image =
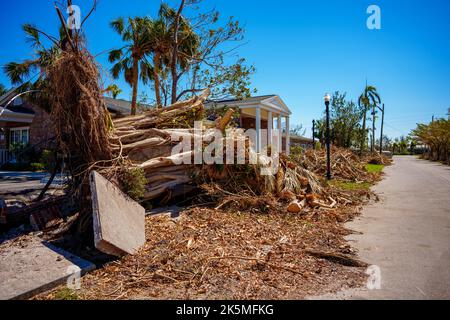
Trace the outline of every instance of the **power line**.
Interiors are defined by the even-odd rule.
[[[396,128],[393,126],[385,122],[385,125],[391,129],[395,131],[396,131],[401,134],[405,134],[404,132],[397,128]]]

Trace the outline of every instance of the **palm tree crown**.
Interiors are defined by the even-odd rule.
[[[34,26],[30,24],[26,24],[21,27],[26,35],[27,40],[34,49],[34,57],[20,62],[9,62],[2,68],[13,85],[20,85],[18,91],[37,90],[41,90],[45,85],[46,76],[46,71],[58,57],[61,53],[61,48],[63,44],[65,36],[62,25],[59,30],[59,38],[47,34],[39,30]],[[49,105],[44,95],[40,94],[33,94],[28,96],[28,98],[45,110],[49,112]],[[43,35],[52,45],[46,46],[42,40]]]
[[[372,107],[377,105],[382,102],[380,96],[378,93],[376,87],[366,84],[365,90],[361,95],[358,100],[358,105],[362,109],[363,115],[362,133],[361,135],[360,150],[361,154],[364,150],[366,141],[366,121],[367,111]]]
[[[111,70],[112,76],[117,79],[123,72],[126,82],[130,84],[133,88],[131,112],[133,115],[136,114],[138,83],[140,77],[146,83],[152,76],[152,67],[147,58],[147,54],[151,51],[150,42],[150,35],[149,31],[151,24],[151,19],[147,18],[136,17],[125,19],[119,18],[111,22],[111,26],[121,37],[123,42],[125,43],[123,47],[110,51],[109,56],[109,62],[115,63]]]
[[[0,96],[4,95],[7,91],[5,86],[2,84],[0,84]]]

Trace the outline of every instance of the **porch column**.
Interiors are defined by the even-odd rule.
[[[279,153],[282,153],[282,138],[283,134],[282,129],[281,116],[282,115],[278,114],[277,119],[277,126],[279,137],[279,147],[278,149]]]
[[[289,156],[290,152],[290,119],[287,115],[287,117],[285,117],[286,123],[286,155]]]
[[[268,126],[267,133],[268,137],[267,142],[268,140],[268,146],[272,146],[273,144],[272,138],[273,130],[273,116],[272,111],[268,111]]]
[[[261,152],[261,110],[259,106],[257,107],[256,108],[256,123],[255,127],[256,129],[256,152],[259,153]]]

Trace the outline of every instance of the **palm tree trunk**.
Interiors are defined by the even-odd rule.
[[[362,155],[364,151],[365,144],[366,138],[366,114],[367,110],[365,107],[363,117],[362,131],[360,145],[360,155]]]
[[[175,17],[173,36],[173,44],[171,62],[172,87],[171,98],[171,103],[173,104],[177,102],[178,75],[177,71],[178,55],[178,46],[179,48],[178,37],[179,27],[181,15],[185,5],[186,0],[182,0],[179,7],[178,11]]]
[[[139,73],[138,60],[137,58],[133,58],[133,85],[132,98],[131,111],[131,115],[136,115],[137,109],[137,101],[138,85]]]
[[[375,150],[375,120],[376,122],[375,115],[375,105],[373,105],[372,112],[372,131],[371,148],[371,149],[372,154]]]
[[[153,59],[154,67],[153,69],[155,93],[156,103],[158,108],[162,108],[161,98],[160,91],[159,69],[160,63],[160,55],[159,53],[155,53]]]

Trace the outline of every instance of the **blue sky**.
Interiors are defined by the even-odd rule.
[[[386,105],[386,133],[392,137],[408,134],[417,122],[429,122],[432,115],[444,117],[450,105],[450,20],[450,1],[425,0],[329,0],[315,1],[293,0],[205,0],[202,6],[205,10],[214,7],[220,11],[224,19],[231,15],[245,25],[247,44],[239,49],[239,54],[257,67],[257,72],[253,77],[253,84],[258,90],[258,94],[279,94],[293,112],[292,123],[304,125],[310,131],[312,118],[319,118],[323,110],[323,94],[338,90],[347,92],[349,98],[356,100],[363,89],[366,80],[377,87]],[[33,23],[49,33],[56,34],[58,22],[52,6],[53,0],[23,1],[1,2],[0,27],[3,31],[0,46],[0,65],[29,57],[33,51],[26,42],[21,29],[22,23]],[[156,15],[160,0],[99,0],[99,7],[86,25],[89,50],[96,54],[120,45],[120,39],[110,29],[108,23],[119,16]],[[366,8],[374,3],[381,8],[382,30],[369,30],[366,26]],[[119,80],[119,84],[124,90],[122,98],[129,99],[130,87]],[[110,67],[106,55],[99,55],[98,60],[107,71]],[[90,0],[78,0],[73,2],[83,9],[89,7]],[[0,71],[0,83],[9,85],[7,78]],[[146,90],[150,92],[150,88],[141,87],[139,91]],[[172,4],[177,4],[176,0],[168,0]]]

